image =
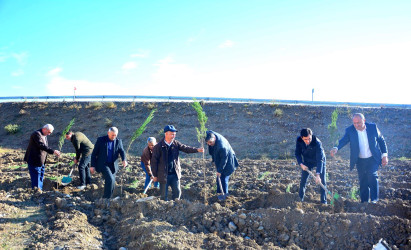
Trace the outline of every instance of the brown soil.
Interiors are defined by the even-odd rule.
[[[204,109],[209,118],[208,128],[226,135],[240,159],[240,166],[230,179],[230,195],[226,201],[218,201],[215,191],[215,167],[208,161],[204,164],[197,154],[182,154],[182,200],[165,202],[158,199],[159,191],[153,188],[143,195],[144,175],[140,167],[139,155],[148,136],[162,137],[162,129],[165,124],[174,124],[179,130],[177,139],[188,145],[197,146],[195,128],[198,124],[196,114],[189,103],[115,103],[115,108],[103,107],[95,110],[89,103],[4,103],[0,104],[0,116],[1,128],[8,124],[18,124],[21,130],[16,134],[8,134],[0,128],[0,247],[7,249],[23,248],[44,249],[118,249],[122,247],[129,249],[318,249],[369,249],[382,238],[394,249],[411,249],[411,185],[410,174],[411,168],[410,111],[406,109],[341,107],[337,125],[341,135],[350,123],[350,115],[355,112],[364,112],[368,121],[376,122],[387,140],[390,156],[390,164],[380,170],[380,201],[376,204],[361,204],[353,191],[358,187],[357,172],[349,170],[347,146],[335,160],[329,157],[327,165],[329,190],[342,196],[331,205],[320,205],[318,187],[311,181],[307,191],[306,202],[300,203],[298,196],[300,173],[293,156],[296,138],[301,127],[311,127],[323,142],[327,151],[332,147],[327,129],[334,107],[318,107],[266,104],[205,103]],[[55,157],[49,157],[43,193],[31,190],[27,166],[22,159],[31,132],[47,123],[55,125],[55,133],[48,137],[50,146],[55,147],[63,129],[74,116],[77,121],[72,129],[84,132],[92,141],[105,134],[109,123],[118,127],[125,146],[135,130],[144,120],[152,108],[159,108],[155,117],[141,137],[132,146],[129,159],[130,167],[118,174],[114,200],[101,200],[103,184],[101,175],[93,176],[93,184],[83,191],[74,188],[79,184],[77,169],[73,174],[73,182],[67,186],[58,185],[58,179],[68,175],[72,156],[65,153],[57,164]],[[74,153],[71,143],[65,143],[62,152]],[[203,180],[204,168],[207,176],[205,186]]]
[[[119,102],[115,103],[115,108],[109,108],[104,105],[100,108],[93,108],[92,103],[82,102],[45,103],[33,102],[25,103],[0,103],[0,147],[18,149],[26,149],[31,132],[50,122],[55,126],[55,133],[48,137],[50,146],[57,147],[59,136],[72,118],[77,118],[72,130],[84,132],[93,143],[98,136],[105,135],[109,125],[117,126],[119,130],[119,138],[123,139],[124,145],[128,145],[133,133],[143,122],[153,108],[158,108],[154,118],[140,138],[133,143],[129,153],[135,155],[140,156],[147,137],[154,136],[158,139],[162,139],[164,126],[168,124],[174,124],[179,131],[176,139],[188,145],[198,146],[195,127],[198,127],[197,115],[194,109],[187,102],[153,103],[141,103]],[[327,127],[331,120],[331,115],[336,107],[324,106],[308,106],[265,104],[224,103],[205,103],[203,108],[208,117],[207,127],[224,135],[229,141],[240,159],[248,158],[253,159],[285,159],[294,158],[295,141],[301,129],[309,126],[321,140],[327,152],[332,148]],[[367,121],[376,123],[386,140],[389,148],[390,158],[403,157],[411,158],[411,130],[410,126],[411,116],[411,109],[384,108],[339,107],[338,132],[342,137],[345,128],[351,124],[351,114],[358,112],[364,113]],[[16,134],[8,134],[3,128],[8,124],[16,124],[20,126],[20,131]],[[74,152],[71,143],[64,143],[63,152]],[[342,156],[348,157],[349,150],[347,146],[338,153]]]
[[[4,248],[71,249],[79,248],[94,249],[118,249],[122,247],[129,249],[277,249],[283,248],[300,249],[369,249],[382,238],[394,249],[409,249],[411,245],[410,233],[411,229],[411,184],[410,180],[411,160],[394,160],[380,171],[380,181],[381,200],[376,204],[360,204],[352,194],[353,187],[358,187],[356,172],[347,170],[348,162],[340,159],[329,163],[329,189],[341,196],[333,205],[322,205],[319,201],[318,187],[311,181],[307,191],[307,200],[303,203],[299,202],[298,191],[300,172],[294,160],[240,160],[240,166],[231,178],[230,195],[226,201],[218,201],[215,191],[215,168],[209,163],[203,164],[200,159],[183,159],[182,200],[165,202],[158,199],[158,189],[150,188],[147,195],[142,194],[144,178],[137,157],[131,157],[129,170],[123,170],[118,176],[118,184],[123,180],[123,194],[119,184],[114,192],[117,197],[109,201],[101,199],[103,184],[100,174],[93,176],[93,184],[82,192],[74,187],[79,184],[76,170],[72,184],[65,187],[57,184],[53,177],[68,175],[71,156],[64,155],[57,166],[52,160],[47,169],[45,187],[42,193],[31,190],[27,168],[21,160],[24,151],[6,151],[1,154],[0,193],[0,245]],[[206,189],[204,189],[203,174],[204,166],[206,170]],[[206,205],[203,195],[207,194]],[[133,186],[135,180],[139,181],[137,185]]]

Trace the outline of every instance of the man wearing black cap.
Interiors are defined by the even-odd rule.
[[[180,183],[181,175],[181,170],[179,158],[179,151],[182,151],[186,153],[191,153],[204,152],[204,148],[196,148],[185,145],[174,139],[177,131],[173,125],[167,125],[164,129],[165,136],[153,149],[151,161],[151,167],[152,173],[154,177],[153,181],[156,182],[156,181],[160,182],[160,191],[162,200],[167,200],[168,192],[168,186],[171,186],[172,190],[172,199],[180,199],[181,193]]]
[[[215,163],[217,170],[216,178],[217,184],[217,193],[221,193],[224,192],[225,196],[218,196],[219,200],[224,200],[228,194],[228,183],[230,176],[235,170],[239,165],[234,151],[226,138],[220,134],[210,130],[206,132],[206,137],[205,141],[209,147],[209,153],[212,157],[212,161]],[[219,180],[217,179],[221,179],[221,185],[223,190],[220,189]]]

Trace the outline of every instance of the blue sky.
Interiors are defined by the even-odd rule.
[[[272,0],[242,1],[184,1],[136,1],[22,0],[0,0],[0,72],[1,96],[71,95],[75,86],[77,95],[107,95],[112,94],[131,95],[194,96],[311,100],[311,89],[315,89],[314,100],[325,101],[390,103],[411,104],[409,96],[411,81],[411,1],[406,0],[390,1],[279,1]]]

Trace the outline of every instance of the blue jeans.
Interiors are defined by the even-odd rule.
[[[378,162],[372,157],[364,159],[359,158],[356,165],[358,173],[359,178],[360,190],[360,194],[361,202],[368,202],[370,197],[372,201],[378,201],[379,197],[379,193],[378,174],[377,169],[378,171]]]
[[[91,184],[90,164],[91,159],[91,155],[87,156],[82,156],[79,162],[78,168],[80,180],[80,185],[83,186],[90,184]]]
[[[304,199],[305,193],[307,180],[309,176],[309,173],[306,171],[302,170],[300,183],[299,196],[302,202]],[[327,202],[327,195],[325,190],[321,187],[319,187],[320,191],[320,199],[321,203],[326,204]],[[323,172],[320,174],[320,178],[322,183],[326,188],[326,179],[325,181],[326,169],[324,165],[324,169]],[[312,168],[313,170],[313,167],[311,168],[306,165],[309,168],[310,172]]]
[[[146,175],[145,183],[144,185],[144,189],[146,189],[149,183],[151,178],[150,177],[146,170],[145,165],[141,160],[141,166]],[[154,187],[158,188],[159,186],[159,182],[154,182],[153,185],[154,183]]]
[[[116,174],[115,169],[113,164],[108,164],[110,165],[105,165],[101,168],[101,172],[105,180],[104,193],[103,198],[107,198],[107,199],[111,198],[115,188],[115,182]]]
[[[29,165],[28,166],[31,179],[31,185],[33,190],[36,186],[37,187],[41,190],[43,189],[43,183],[44,179],[45,167],[44,165],[38,167]]]
[[[223,174],[222,173],[220,177],[221,183],[221,185],[224,192],[224,194],[228,194],[228,188],[229,184],[228,184],[230,176],[226,176]],[[218,178],[217,176],[216,180],[217,186],[217,193],[222,193],[219,185]]]
[[[167,178],[167,182],[165,184],[161,183],[160,182],[160,187],[161,199],[167,201],[168,197],[168,187],[171,186],[172,192],[172,200],[179,199],[180,199],[181,195],[181,192],[180,181],[177,176],[176,174],[168,174]]]

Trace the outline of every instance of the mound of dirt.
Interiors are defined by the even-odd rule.
[[[0,147],[19,149],[26,149],[31,132],[50,122],[55,126],[55,132],[48,139],[50,147],[57,147],[61,133],[73,117],[76,121],[72,129],[83,132],[94,143],[98,136],[105,135],[109,126],[115,126],[119,128],[119,138],[123,139],[123,144],[127,145],[138,127],[142,124],[152,109],[156,108],[157,112],[140,139],[135,141],[128,153],[139,156],[146,145],[146,137],[153,136],[159,140],[164,136],[163,129],[166,124],[174,124],[179,131],[177,137],[184,144],[198,146],[195,126],[198,127],[197,113],[188,102],[156,102],[152,103],[136,102],[116,102],[109,106],[107,102],[22,102],[18,103],[0,103]],[[288,159],[294,157],[295,141],[301,129],[309,126],[322,142],[327,152],[334,146],[327,128],[331,121],[331,114],[337,108],[330,106],[311,106],[267,104],[233,103],[216,103],[202,102],[204,111],[208,117],[207,128],[211,129],[222,134],[227,138],[240,159]],[[392,108],[338,107],[339,114],[337,122],[338,132],[341,137],[346,127],[352,124],[351,117],[353,113],[360,112],[364,113],[367,121],[376,123],[387,141],[391,158],[398,157],[403,157],[411,158],[411,141],[407,135],[411,118],[411,109]],[[3,128],[9,124],[19,125],[19,132],[15,134],[10,134]],[[65,143],[62,151],[74,153],[74,149],[70,143]],[[340,156],[348,157],[348,146],[339,151]],[[186,157],[199,157],[194,154]],[[244,146],[245,142],[253,146]]]

